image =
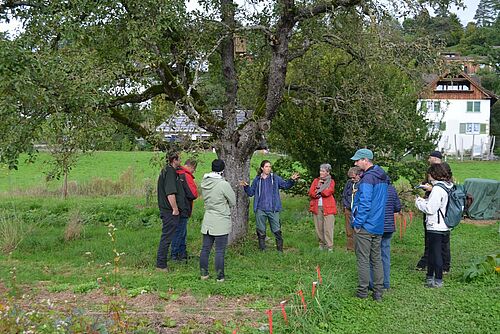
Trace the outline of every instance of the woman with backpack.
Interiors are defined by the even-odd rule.
[[[452,189],[453,185],[449,171],[441,164],[432,164],[427,171],[429,180],[432,186],[432,189],[427,199],[417,196],[415,203],[416,207],[426,215],[426,230],[428,234],[429,248],[429,256],[427,269],[426,286],[432,288],[441,288],[443,285],[443,262],[442,245],[449,239],[450,229],[445,222],[445,218],[448,201],[448,192]]]

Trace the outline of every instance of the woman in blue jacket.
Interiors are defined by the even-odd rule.
[[[287,189],[291,188],[299,177],[299,173],[294,173],[289,180],[284,180],[279,176],[272,173],[270,160],[263,160],[260,165],[259,173],[253,180],[251,185],[244,181],[240,182],[249,198],[255,195],[253,207],[255,213],[256,225],[256,231],[259,243],[260,250],[265,250],[266,226],[266,220],[268,220],[270,225],[271,230],[275,236],[276,240],[276,247],[279,252],[283,252],[283,242],[279,214],[282,209],[282,206],[279,191],[281,189]]]

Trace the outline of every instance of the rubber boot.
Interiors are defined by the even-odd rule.
[[[263,251],[264,251],[266,247],[265,240],[266,236],[265,232],[259,231],[261,230],[256,230],[258,239],[259,247],[260,250]]]
[[[276,245],[278,252],[283,252],[283,243],[282,232],[280,231],[276,231],[278,232],[274,232],[274,233],[276,240]]]

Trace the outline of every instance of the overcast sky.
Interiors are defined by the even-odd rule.
[[[451,11],[457,14],[461,21],[462,25],[466,26],[465,25],[473,20],[478,4],[480,0],[464,0],[464,4],[466,5],[466,9],[464,11],[463,9],[459,10],[455,7],[452,8]],[[5,31],[10,31],[18,29],[20,26],[19,22],[12,21],[8,24],[4,23],[0,23],[0,32]],[[193,3],[192,0],[189,2]]]

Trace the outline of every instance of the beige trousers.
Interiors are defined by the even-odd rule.
[[[318,214],[313,216],[314,221],[317,235],[319,240],[320,247],[331,249],[333,248],[333,236],[335,217],[333,214],[324,216],[323,211],[323,207],[319,205],[318,210]]]

